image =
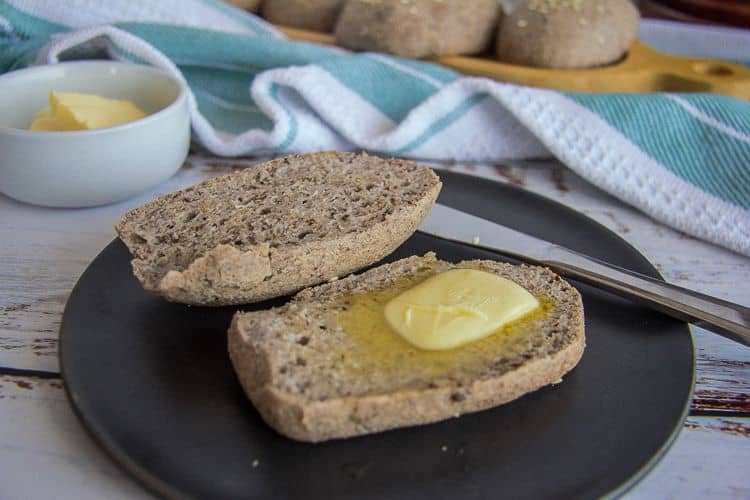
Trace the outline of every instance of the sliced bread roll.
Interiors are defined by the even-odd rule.
[[[491,44],[501,10],[499,0],[473,0],[469,2],[460,0],[348,0],[340,15],[335,28],[336,43],[349,49],[385,52],[405,57],[420,58],[443,55],[470,54],[481,52]]]
[[[268,310],[235,314],[228,332],[229,353],[241,385],[265,421],[280,433],[297,440],[314,442],[376,432],[392,428],[432,422],[502,404],[548,384],[555,383],[578,363],[585,345],[582,301],[578,291],[548,269],[480,260],[451,263],[440,261],[431,253],[421,257],[411,257],[333,282],[304,290],[284,306]],[[493,273],[518,283],[540,299],[542,309],[497,333],[458,348],[445,351],[424,351],[411,346],[386,326],[381,307],[392,297],[436,273],[455,268],[477,269]]]
[[[134,273],[146,290],[176,302],[212,306],[249,303],[287,294],[308,286],[347,274],[377,261],[394,250],[413,233],[429,211],[441,188],[438,177],[429,169],[405,160],[385,160],[363,154],[327,152],[285,157],[244,169],[153,200],[127,213],[116,225],[117,233],[133,255],[132,265]]]

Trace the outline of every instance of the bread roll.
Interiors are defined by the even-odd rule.
[[[638,11],[629,0],[522,0],[500,22],[496,46],[497,58],[501,61],[514,64],[546,68],[566,69],[595,67],[616,62],[624,55],[637,36],[639,17]]]
[[[458,0],[348,0],[340,16],[335,31],[337,44],[353,50],[379,51],[412,58],[422,58],[442,55],[481,53],[490,45],[501,10],[498,0],[473,0],[469,2]]]

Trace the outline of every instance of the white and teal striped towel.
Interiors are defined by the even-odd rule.
[[[111,57],[158,66],[182,78],[192,90],[190,102],[194,138],[213,153],[224,156],[331,149],[359,149],[434,161],[493,161],[554,156],[583,177],[657,219],[687,233],[750,256],[750,104],[728,97],[704,94],[570,94],[498,83],[484,78],[463,78],[451,71],[434,65],[372,53],[352,54],[338,49],[288,41],[260,19],[213,0],[70,0],[7,0],[0,2],[0,73],[31,64],[56,62],[65,51],[99,45],[106,49]],[[750,32],[692,27],[696,32],[677,41],[669,24],[649,22],[644,24],[640,37],[660,47],[685,47],[685,41],[699,39],[719,47],[712,54],[750,62]]]

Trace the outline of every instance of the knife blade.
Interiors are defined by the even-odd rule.
[[[545,266],[562,276],[578,280],[644,304],[681,320],[695,324],[746,346],[750,346],[750,308],[655,279],[605,262],[561,246],[441,204],[435,204],[419,228],[420,231],[441,239],[470,245],[533,264]]]

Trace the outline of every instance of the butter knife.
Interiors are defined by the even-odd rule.
[[[468,244],[533,264],[545,266],[562,276],[580,281],[647,305],[666,314],[709,330],[746,346],[750,346],[750,308],[716,298],[618,267],[563,247],[444,205],[436,203],[420,227],[420,231],[444,240]]]

